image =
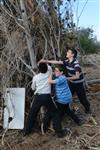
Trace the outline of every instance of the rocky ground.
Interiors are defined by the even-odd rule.
[[[63,122],[63,126],[67,128],[68,129],[68,133],[65,137],[60,139],[55,136],[54,137],[54,132],[50,130],[46,134],[42,135],[40,130],[33,133],[28,136],[23,137],[23,135],[16,130],[8,130],[3,138],[4,133],[2,129],[0,131],[0,149],[3,150],[3,149],[6,150],[100,150],[100,82],[95,84],[93,83],[89,85],[88,84],[87,93],[87,97],[91,104],[91,108],[92,112],[91,114],[85,114],[82,106],[75,95],[74,100],[73,107],[76,112],[83,121],[83,122],[82,126],[78,126],[67,116],[65,116]],[[100,55],[96,55],[96,53],[93,58],[96,62],[94,65],[94,62],[91,66],[89,63],[85,65],[83,69],[86,73],[85,78],[86,76],[86,81],[94,79],[99,79],[100,77],[100,67],[99,69],[100,61]]]

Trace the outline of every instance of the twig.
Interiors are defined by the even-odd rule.
[[[84,127],[94,127],[94,125],[86,124],[81,125]],[[95,127],[100,127],[100,126],[96,125]]]
[[[91,150],[100,150],[100,148],[92,147],[87,147]]]
[[[99,135],[100,135],[100,131],[99,133],[97,133],[90,139],[89,143],[91,143],[92,140]]]
[[[93,117],[91,116],[90,118],[95,126],[96,124],[97,126],[97,123]]]
[[[65,139],[67,142],[70,142],[71,134],[72,136],[72,132],[73,131],[69,130],[70,132],[69,136],[66,136]]]
[[[33,70],[32,67],[27,64],[26,63],[21,57],[18,57],[18,59],[20,59],[23,64],[35,75],[36,74]]]
[[[5,142],[8,146],[10,149],[11,150],[12,150],[11,146],[10,145],[6,140]]]
[[[22,28],[25,32],[25,30],[24,26],[23,26],[17,21],[15,17],[8,12],[3,6],[2,8],[6,13],[7,14],[12,18],[13,18],[19,27],[21,27],[21,30]]]
[[[8,130],[9,124],[8,126],[5,130],[2,136],[1,144],[4,146],[4,139],[5,135]]]

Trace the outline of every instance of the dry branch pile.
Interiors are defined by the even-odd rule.
[[[65,138],[61,139],[56,138],[58,137],[53,136],[54,133],[50,130],[44,135],[42,135],[40,130],[35,130],[37,131],[28,136],[24,137],[23,136],[22,134],[15,130],[9,130],[6,134],[4,140],[4,145],[1,145],[0,147],[1,149],[14,150],[26,150],[28,149],[33,150],[31,149],[38,150],[59,150],[57,149],[64,150],[81,150],[79,149],[86,150],[99,150],[100,148],[100,116],[99,118],[100,112],[100,90],[100,86],[97,85],[90,87],[90,92],[91,90],[92,94],[88,94],[88,99],[90,100],[92,107],[92,114],[86,115],[84,112],[82,107],[79,102],[75,100],[73,107],[77,106],[76,112],[84,121],[83,125],[80,127],[76,125],[75,124],[74,122],[65,116],[63,123],[63,126],[68,128],[68,133]],[[2,136],[2,130],[0,130],[0,140]],[[93,88],[94,86],[94,90]],[[1,139],[0,141],[1,143]]]
[[[7,3],[0,7],[0,64],[0,73],[1,71],[0,77],[1,81],[0,94],[1,101],[0,102],[0,142],[3,144],[0,144],[0,149],[8,150],[8,149],[12,150],[29,149],[28,147],[30,146],[30,150],[34,148],[35,149],[52,150],[65,149],[67,150],[70,146],[70,150],[91,149],[96,149],[96,146],[100,147],[99,141],[100,129],[100,122],[98,115],[98,114],[93,113],[98,116],[91,119],[91,117],[87,118],[87,123],[90,119],[90,123],[92,120],[92,125],[88,124],[79,129],[74,130],[74,127],[71,127],[70,131],[67,137],[63,140],[59,140],[54,137],[52,139],[52,133],[42,136],[38,134],[33,135],[27,138],[23,138],[18,131],[9,131],[7,132],[2,130],[2,118],[4,102],[3,96],[7,87],[26,87],[26,106],[27,104],[26,115],[30,104],[30,102],[33,98],[33,94],[30,90],[30,86],[32,77],[37,71],[32,69],[37,67],[37,61],[42,58],[51,58],[56,59],[62,55],[60,54],[65,54],[64,48],[66,44],[71,45],[77,45],[77,38],[72,31],[72,28],[68,28],[66,32],[63,30],[64,24],[61,23],[60,17],[59,6],[54,7],[53,3],[49,0],[47,0],[47,3],[43,3],[37,0],[25,0],[27,1],[21,0],[13,0],[11,1],[4,1]],[[91,79],[96,78],[99,72],[100,55],[96,56],[94,59],[91,55],[90,59],[84,57],[85,61],[88,60],[87,64],[92,64],[95,70],[98,69],[98,73],[92,75]],[[66,14],[65,18],[67,18],[66,22],[70,25],[69,22],[72,23],[71,20],[72,13],[70,10],[66,10]],[[82,132],[88,129],[86,128],[91,129],[92,127],[95,132],[91,133]],[[97,103],[95,104],[94,100],[99,99],[99,96],[94,94],[94,98],[93,103],[95,105],[100,105]],[[95,106],[95,112],[98,108],[98,113],[100,113],[99,107]],[[69,3],[67,0],[67,8],[69,8]],[[87,73],[89,70],[87,67]],[[91,91],[93,89],[91,86]],[[79,131],[82,131],[80,134]],[[96,58],[98,58],[97,62]],[[93,143],[94,145],[90,144]]]

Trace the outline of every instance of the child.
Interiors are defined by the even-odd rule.
[[[55,84],[55,89],[56,97],[55,99],[58,109],[59,114],[60,116],[61,121],[63,116],[66,112],[78,125],[82,125],[81,124],[80,120],[70,108],[70,104],[72,101],[72,95],[69,88],[66,78],[63,74],[63,70],[62,67],[58,66],[59,67],[56,67],[54,72],[56,77],[55,81],[54,79],[53,81],[51,75],[48,79],[48,82],[52,84]]]
[[[71,91],[72,95],[76,92],[77,95],[79,99],[81,104],[84,106],[86,114],[87,113],[91,113],[90,106],[90,104],[88,100],[87,101],[86,92],[84,86],[84,77],[82,71],[82,70],[78,61],[76,58],[77,56],[77,51],[74,49],[69,48],[67,51],[66,56],[67,59],[63,61],[49,60],[51,61],[47,60],[41,60],[48,63],[56,64],[60,64],[64,65],[65,68],[66,66],[67,71],[67,75],[69,82],[69,87]]]
[[[27,121],[26,126],[24,130],[24,135],[31,133],[32,130],[36,121],[37,115],[41,107],[41,106],[45,106],[47,109],[47,115],[48,113],[50,117],[53,122],[54,127],[55,131],[55,133],[56,133],[58,137],[63,137],[64,135],[64,133],[61,126],[60,122],[58,122],[59,120],[59,116],[57,112],[57,110],[51,98],[51,84],[48,83],[48,77],[52,74],[52,70],[50,66],[46,66],[48,65],[44,63],[40,63],[38,67],[40,73],[34,76],[32,82],[32,88],[35,92],[35,97],[31,107]],[[44,118],[44,126],[48,126],[47,123],[47,121],[46,123]]]

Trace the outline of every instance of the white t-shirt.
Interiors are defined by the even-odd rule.
[[[52,84],[48,83],[48,78],[51,74],[52,76],[52,69],[48,64],[48,71],[45,73],[40,73],[34,76],[32,82],[32,86],[31,86],[34,91],[35,89],[35,95],[36,93],[41,94],[50,94],[51,92],[51,85]]]

